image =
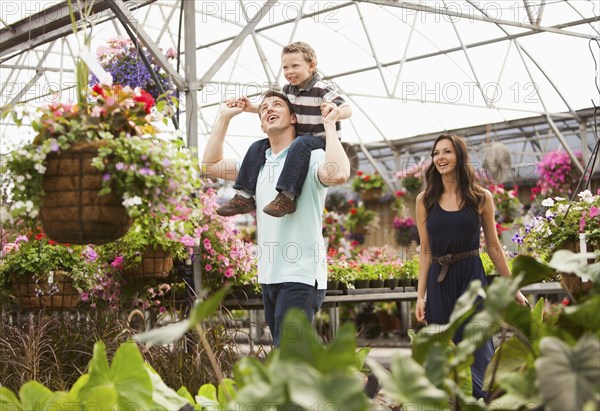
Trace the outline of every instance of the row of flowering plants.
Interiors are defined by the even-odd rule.
[[[160,313],[165,312],[174,300],[182,300],[185,291],[192,294],[191,285],[184,282],[185,276],[182,267],[198,257],[201,261],[202,286],[205,291],[213,291],[227,284],[240,284],[253,281],[256,272],[253,245],[241,239],[240,234],[233,221],[216,215],[216,194],[211,188],[177,207],[175,214],[165,221],[152,221],[153,217],[148,215],[137,219],[125,236],[114,242],[98,246],[61,244],[49,239],[39,230],[21,235],[13,233],[5,237],[0,265],[0,289],[5,297],[12,296],[15,276],[33,278],[33,282],[40,284],[38,293],[40,297],[56,295],[59,284],[49,273],[63,271],[71,278],[84,306],[115,309],[148,308],[153,307]],[[155,278],[139,277],[136,270],[147,249],[162,248],[175,262],[164,275]],[[199,247],[199,254],[194,253],[194,246]],[[152,227],[161,229],[153,233]]]

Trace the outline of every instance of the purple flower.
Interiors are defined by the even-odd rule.
[[[142,175],[145,175],[150,176],[155,175],[155,172],[149,168],[148,167],[144,167],[139,169],[139,173]]]
[[[50,149],[52,152],[56,152],[59,151],[60,148],[58,144],[55,139],[52,139],[52,141],[50,145]]]
[[[102,179],[103,177],[103,181],[105,181],[105,182],[110,180],[111,176],[109,173],[104,173]]]

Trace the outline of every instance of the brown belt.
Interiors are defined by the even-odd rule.
[[[454,263],[460,260],[468,257],[475,256],[479,255],[479,250],[475,250],[467,251],[462,253],[448,254],[439,257],[433,256],[432,261],[441,264],[442,268],[436,282],[442,282],[445,278],[447,274],[449,267]]]

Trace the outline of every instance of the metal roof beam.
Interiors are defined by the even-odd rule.
[[[14,23],[7,27],[0,30],[0,63],[18,54],[68,35],[72,33],[72,25],[69,13],[68,2],[64,1],[45,9],[38,13]],[[94,24],[98,24],[115,17],[109,10],[109,0],[96,0],[93,4],[90,17],[94,18]],[[157,0],[123,0],[127,5],[127,13],[155,2]],[[74,2],[73,7],[77,20],[81,20],[81,13],[78,2]]]
[[[394,0],[355,0],[362,2],[411,10],[419,12],[444,15],[456,18],[461,18],[467,20],[474,20],[516,27],[524,29],[528,29],[538,33],[541,32],[547,32],[590,39],[597,39],[598,37],[570,31],[563,30],[564,25],[559,25],[548,27],[537,26],[533,24],[524,23],[475,15],[475,13],[466,13],[445,8],[426,6],[423,2],[418,4],[409,2]]]
[[[526,37],[537,33],[531,31],[529,32],[519,33],[488,40],[473,43],[465,45],[466,49],[484,46],[504,41],[517,39],[522,37]],[[446,49],[435,52],[428,53],[417,56],[406,58],[404,62],[411,62],[429,58],[461,51],[463,48],[459,46]],[[332,79],[378,69],[377,65],[375,65],[331,75],[323,79]],[[592,18],[584,19],[575,22],[567,23],[570,25],[574,25],[585,24],[596,21],[600,21],[600,17],[596,17]],[[403,60],[396,60],[386,63],[381,63],[381,67],[387,67],[400,64]]]
[[[216,73],[233,53],[243,42],[246,38],[249,35],[253,32],[258,24],[271,8],[276,4],[277,0],[268,0],[252,19],[251,18],[239,34],[234,38],[226,49],[217,59],[199,80],[199,85],[201,89],[205,83],[209,82]]]

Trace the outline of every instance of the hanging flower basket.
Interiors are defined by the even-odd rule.
[[[20,308],[31,309],[66,310],[72,309],[78,304],[80,297],[79,292],[74,288],[72,279],[69,274],[63,271],[56,271],[43,275],[11,275],[11,279],[14,295]]]
[[[133,221],[122,204],[122,197],[112,192],[104,195],[99,195],[102,185],[102,176],[96,167],[92,166],[92,159],[98,155],[98,148],[105,142],[96,141],[77,144],[66,150],[48,155],[42,186],[45,194],[41,198],[40,216],[44,232],[51,239],[62,243],[83,244],[102,244],[116,240],[126,233]]]
[[[139,265],[130,268],[125,271],[127,275],[138,278],[167,278],[173,267],[173,258],[171,254],[160,248],[155,248],[151,246],[148,246],[143,253],[142,259]]]
[[[362,201],[365,202],[370,202],[377,201],[381,198],[383,194],[383,190],[381,189],[372,189],[368,190],[361,190],[359,191],[359,195]]]

